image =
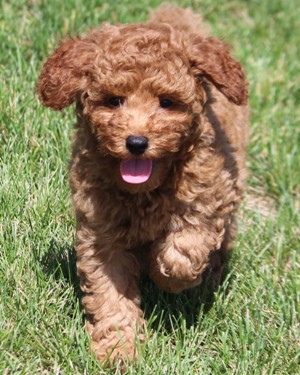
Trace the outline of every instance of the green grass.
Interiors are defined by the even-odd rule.
[[[175,296],[160,292],[151,284],[144,280],[143,305],[149,322],[148,339],[139,362],[128,367],[127,374],[300,374],[299,279],[299,256],[300,116],[300,21],[298,0],[239,0],[177,1],[202,12],[211,24],[213,34],[226,39],[233,45],[236,54],[247,70],[251,92],[252,134],[249,149],[249,191],[240,214],[240,228],[235,250],[228,266],[229,270],[226,280],[220,288],[213,291],[210,285]],[[148,11],[160,3],[154,0],[105,2],[98,0],[48,0],[3,0],[0,11],[0,216],[0,374],[86,374],[119,373],[118,369],[102,370],[90,351],[88,337],[83,328],[84,320],[79,300],[78,281],[75,274],[73,247],[74,239],[74,220],[70,206],[67,167],[70,150],[70,136],[74,119],[71,108],[60,114],[43,108],[37,100],[35,86],[39,71],[46,56],[63,36],[84,31],[105,21],[138,22],[146,19]]]

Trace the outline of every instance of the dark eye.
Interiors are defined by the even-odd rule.
[[[124,98],[119,96],[115,96],[110,98],[109,97],[108,103],[110,106],[115,107],[121,106],[124,102]]]
[[[167,98],[163,98],[159,100],[160,106],[160,107],[164,108],[168,108],[172,107],[174,103],[173,102],[173,101]]]

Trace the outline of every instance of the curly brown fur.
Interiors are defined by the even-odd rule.
[[[83,302],[94,349],[99,359],[120,357],[131,358],[136,356],[135,341],[137,337],[142,341],[143,316],[140,306],[140,296],[137,284],[140,271],[140,254],[149,274],[160,287],[176,293],[201,283],[203,272],[212,266],[211,259],[223,251],[227,251],[234,236],[235,212],[240,199],[245,175],[245,152],[247,141],[248,112],[247,107],[247,87],[243,70],[223,43],[201,32],[200,17],[187,10],[172,8],[172,17],[165,7],[157,10],[149,23],[113,26],[106,23],[100,30],[93,30],[84,37],[69,38],[58,47],[45,63],[38,82],[39,97],[44,105],[59,110],[76,101],[77,126],[70,170],[70,179],[77,219],[77,267],[84,295]],[[131,183],[124,179],[122,165],[127,159],[136,165],[152,165],[152,172],[143,183]],[[138,155],[130,152],[126,143],[130,136],[147,137],[149,146]]]

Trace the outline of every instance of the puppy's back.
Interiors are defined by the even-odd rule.
[[[149,22],[167,23],[176,29],[184,33],[195,33],[200,34],[204,36],[208,35],[210,31],[209,25],[204,22],[201,14],[194,14],[191,8],[183,9],[179,7],[173,5],[167,4],[163,4],[152,12],[149,17]]]

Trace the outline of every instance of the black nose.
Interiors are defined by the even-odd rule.
[[[129,136],[126,140],[126,146],[127,148],[132,154],[139,155],[144,153],[148,146],[148,138],[147,138],[143,136]]]

